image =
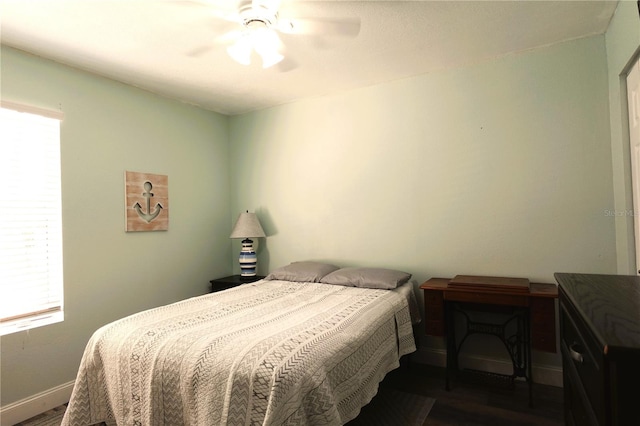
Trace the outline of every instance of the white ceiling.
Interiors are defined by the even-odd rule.
[[[512,53],[605,32],[618,0],[589,1],[323,1],[283,0],[279,16],[290,18],[347,18],[360,20],[360,31],[356,37],[339,36],[326,31],[321,36],[281,35],[287,57],[282,66],[263,69],[258,62],[246,67],[235,62],[227,55],[220,37],[238,25],[219,18],[220,10],[235,10],[237,2],[233,0],[0,0],[1,37],[4,44],[127,83],[163,95],[219,112],[232,115],[290,102],[300,99],[328,94],[435,71],[474,63]]]

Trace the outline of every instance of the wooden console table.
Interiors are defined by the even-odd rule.
[[[529,385],[529,403],[532,407],[531,349],[549,352],[556,352],[555,301],[558,297],[558,290],[556,284],[530,283],[525,279],[512,278],[467,276],[451,278],[431,278],[420,286],[424,293],[426,335],[446,337],[447,349],[446,374],[446,390],[450,389],[450,374],[459,371],[458,356],[464,342],[468,336],[479,333],[493,335],[499,338],[505,346],[511,358],[513,366],[513,374],[507,377],[512,382],[517,377],[524,377]],[[471,320],[470,312],[490,312],[499,316],[504,320],[493,322]],[[455,321],[456,313],[461,314],[466,320],[466,333],[458,343],[455,334]],[[515,327],[515,333],[508,334]],[[495,376],[504,376],[491,373],[486,373]]]

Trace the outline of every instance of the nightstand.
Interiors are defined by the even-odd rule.
[[[217,279],[210,280],[211,286],[211,292],[216,292],[235,287],[240,285],[257,281],[266,277],[257,275],[252,277],[244,277],[240,275],[233,275]]]

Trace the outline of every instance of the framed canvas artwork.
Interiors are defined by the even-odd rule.
[[[125,228],[126,232],[151,231],[168,231],[169,215],[168,176],[162,175],[125,171],[125,204],[126,221]]]

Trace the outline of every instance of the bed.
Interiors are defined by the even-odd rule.
[[[388,372],[398,367],[400,357],[416,350],[412,327],[419,319],[411,275],[398,271],[369,268],[339,268],[315,262],[296,262],[273,272],[263,280],[141,312],[106,325],[95,332],[85,348],[71,398],[62,425],[82,426],[102,423],[124,425],[341,425],[354,418],[376,393],[380,382]]]

